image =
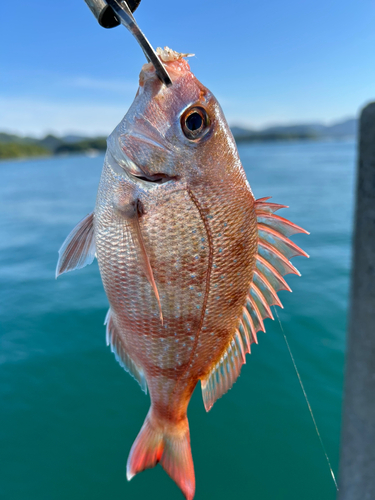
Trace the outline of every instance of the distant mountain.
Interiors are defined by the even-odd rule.
[[[105,151],[107,146],[106,139],[107,138],[101,137],[95,138],[88,138],[78,141],[71,143],[64,143],[58,146],[55,151],[55,154],[63,154],[82,153],[96,151]]]
[[[330,126],[326,126],[326,134],[333,137],[346,136],[356,136],[358,129],[358,119],[347,119],[349,120],[342,121]]]
[[[50,134],[38,141],[39,144],[47,149],[52,152],[53,152],[60,146],[64,144],[64,142],[62,139]]]
[[[36,156],[56,154],[75,154],[106,150],[106,137],[91,137],[75,135],[68,135],[59,137],[49,134],[41,139],[0,132],[0,159],[17,157]],[[299,124],[295,125],[273,126],[258,131],[238,126],[230,127],[237,143],[245,142],[266,141],[314,140],[325,138],[334,138],[355,137],[357,133],[358,119],[348,119],[329,125],[325,125],[318,123]]]
[[[59,154],[66,154],[91,153],[97,151],[105,151],[106,147],[106,137],[101,137],[92,138],[76,136],[67,136],[63,138],[57,137],[51,134],[47,135],[43,139],[39,139],[28,137],[22,137],[14,134],[0,133],[0,159],[29,157],[34,156],[45,156]]]
[[[234,125],[235,126],[231,126],[231,131],[234,137],[239,137],[248,136],[249,134],[253,134],[255,135],[260,133],[250,129],[246,129],[246,128]]]
[[[0,143],[0,160],[12,158],[18,158],[37,157],[50,156],[50,152],[41,146],[37,144],[9,143]]]
[[[325,127],[324,125],[317,123],[312,123],[310,124],[301,124],[281,126],[276,126],[268,127],[264,129],[259,133],[263,134],[276,133],[281,134],[279,133],[292,134],[305,134],[324,135]]]
[[[1,132],[0,133],[0,143],[5,144],[11,143],[24,144],[34,144],[40,142],[36,139],[31,137],[25,137],[7,133]]]
[[[230,128],[237,143],[243,142],[268,141],[280,141],[318,139],[320,135],[309,127],[298,126],[278,127],[272,127],[258,131],[243,128],[243,127],[234,126]]]
[[[67,143],[72,144],[86,140],[90,138],[88,136],[70,135],[66,135],[61,138],[63,142]]]
[[[289,125],[274,126],[268,127],[258,131],[237,126],[232,126],[231,129],[235,139],[242,141],[247,139],[252,140],[256,139],[263,140],[272,140],[272,138],[278,139],[305,138],[337,138],[351,136],[356,136],[357,133],[358,119],[348,119],[331,125],[324,125],[320,123],[316,123]]]

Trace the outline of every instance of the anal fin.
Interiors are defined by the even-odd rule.
[[[92,263],[95,257],[94,217],[94,212],[92,212],[79,222],[66,238],[59,251],[59,257],[56,270],[56,278],[62,274],[73,270],[82,268]]]
[[[114,322],[111,309],[109,309],[105,319],[106,331],[106,341],[108,346],[111,346],[111,350],[114,354],[116,359],[120,365],[138,381],[143,391],[147,394],[147,383],[143,372],[136,364],[125,350],[121,337]]]

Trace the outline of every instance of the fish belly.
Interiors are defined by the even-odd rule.
[[[185,416],[188,403],[197,382],[219,358],[235,330],[250,284],[256,249],[256,228],[251,193],[245,191],[242,196],[234,197],[230,188],[210,189],[210,195],[204,190],[186,188],[168,191],[161,197],[151,195],[143,200],[144,212],[139,221],[140,229],[159,293],[163,317],[161,322],[157,298],[143,269],[142,258],[133,224],[114,210],[109,171],[102,178],[95,215],[95,235],[98,261],[104,286],[123,348],[133,361],[144,373],[150,393],[154,413],[165,419],[177,420]]]

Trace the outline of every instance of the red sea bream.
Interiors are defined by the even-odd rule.
[[[287,273],[299,273],[289,262],[290,257],[306,254],[287,238],[292,234],[306,231],[274,213],[284,206],[269,202],[267,198],[255,200],[243,169],[234,140],[219,104],[211,92],[194,77],[184,56],[167,48],[158,52],[174,83],[169,89],[159,81],[151,64],[142,67],[137,95],[127,114],[110,136],[94,211],[79,223],[66,239],[60,251],[57,275],[89,264],[97,257],[103,283],[110,305],[106,320],[107,341],[120,364],[137,380],[144,391],[150,393],[151,406],[142,428],[131,449],[127,466],[128,480],[144,469],[153,467],[159,462],[189,500],[195,495],[195,480],[187,415],[188,403],[199,380],[206,410],[234,385],[252,343],[257,343],[257,332],[264,329],[263,319],[272,316],[270,306],[281,305],[277,293],[281,289],[290,290],[283,277]]]

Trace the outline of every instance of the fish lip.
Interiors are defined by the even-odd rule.
[[[135,162],[128,156],[126,149],[121,143],[121,137],[124,133],[120,133],[115,129],[113,133],[107,138],[107,151],[113,161],[109,161],[110,168],[119,175],[126,175],[130,181],[140,183],[145,187],[149,188],[160,184],[164,184],[172,180],[178,180],[177,176],[171,176],[162,172],[158,172],[154,174],[147,173]],[[131,127],[133,129],[129,135],[141,140],[144,143],[154,147],[168,151],[169,149],[153,137],[139,131],[138,127]]]
[[[142,170],[126,155],[125,151],[121,148],[111,133],[107,140],[107,152],[113,160],[118,167],[123,171],[127,173],[132,173],[137,175],[143,175]],[[116,173],[121,174],[121,173],[110,161],[110,166]]]
[[[121,149],[121,158],[114,154],[108,144],[107,154],[108,152],[108,164],[112,171],[117,175],[123,176],[125,175],[130,181],[139,183],[145,187],[157,186],[161,184],[164,184],[172,180],[178,180],[177,176],[172,177],[162,173],[158,173],[151,176],[147,174],[135,163],[128,157],[123,149]]]
[[[112,133],[107,140],[107,151],[114,162],[121,170],[119,170],[111,161],[110,164],[111,168],[118,174],[122,174],[124,172],[132,177],[142,177],[146,178],[148,177],[142,169],[126,154],[126,150],[122,148],[119,142],[120,136],[116,134]]]
[[[137,179],[137,180],[141,180],[145,182],[156,184],[163,184],[172,180],[177,180],[177,177],[171,177],[166,174],[161,173],[155,174],[151,176],[147,175],[144,173],[141,175],[137,175],[128,172],[129,175]]]

